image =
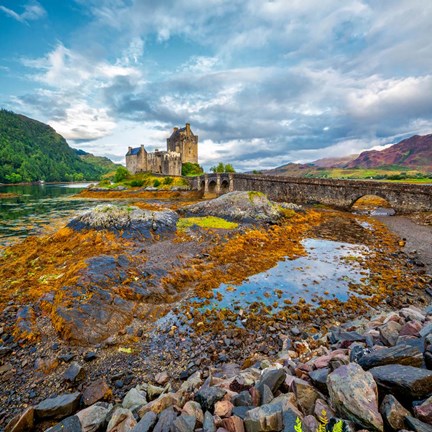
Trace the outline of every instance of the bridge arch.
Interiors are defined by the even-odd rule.
[[[221,188],[220,192],[221,194],[225,194],[225,193],[229,192],[230,188],[230,183],[229,179],[223,179],[221,183]]]
[[[395,210],[390,199],[384,194],[370,194],[366,193],[361,196],[357,199],[352,202],[350,206],[350,209],[356,212],[365,213],[373,213],[375,214],[380,213],[388,215],[392,215],[395,214]]]
[[[215,194],[217,191],[217,184],[216,180],[212,180],[214,179],[210,180],[209,179],[208,188],[208,192],[211,194]]]

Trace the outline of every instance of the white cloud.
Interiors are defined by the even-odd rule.
[[[40,3],[36,1],[32,1],[24,6],[24,10],[21,14],[16,12],[15,11],[4,6],[0,6],[0,10],[9,16],[18,21],[23,23],[27,23],[29,21],[34,21],[42,18],[46,16],[46,12],[44,8],[40,4]]]

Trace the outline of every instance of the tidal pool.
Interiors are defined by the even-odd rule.
[[[239,285],[221,284],[214,292],[214,297],[208,301],[193,297],[194,302],[204,302],[207,304],[202,308],[219,309],[246,309],[255,303],[272,307],[274,312],[283,308],[289,302],[295,303],[302,298],[309,303],[317,303],[320,298],[329,299],[336,298],[345,302],[354,292],[350,289],[352,285],[361,285],[369,277],[369,271],[364,269],[359,262],[369,251],[365,246],[320,239],[304,239],[302,243],[308,255],[292,260],[286,259],[267,271],[251,276]]]

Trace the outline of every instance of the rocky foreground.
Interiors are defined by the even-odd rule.
[[[284,347],[275,358],[256,357],[251,365],[245,368],[233,363],[221,367],[199,370],[179,385],[176,377],[171,377],[163,370],[154,376],[152,382],[144,382],[129,390],[121,402],[113,403],[110,383],[102,379],[89,385],[81,392],[59,394],[28,408],[9,423],[5,430],[11,432],[38,430],[81,432],[99,431],[116,432],[162,432],[166,431],[185,432],[201,431],[205,432],[316,431],[356,431],[360,430],[383,431],[411,430],[417,432],[432,431],[432,333],[432,306],[423,311],[411,306],[395,312],[379,315],[368,321],[359,320],[336,327],[319,339],[307,338],[292,343],[291,338],[302,332],[297,328],[291,328],[290,334],[279,335],[284,341]],[[81,369],[77,363],[71,363],[67,373],[72,380],[77,378]]]

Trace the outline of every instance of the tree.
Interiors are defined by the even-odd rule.
[[[130,174],[128,170],[125,167],[121,166],[119,167],[118,167],[114,176],[114,182],[117,183],[118,183],[124,180],[130,176]]]
[[[209,169],[214,173],[235,173],[235,170],[232,164],[224,164],[223,162],[219,162],[217,166],[214,166]]]
[[[203,174],[203,168],[197,163],[196,163],[187,162],[182,164],[182,175],[185,176],[197,176]]]

